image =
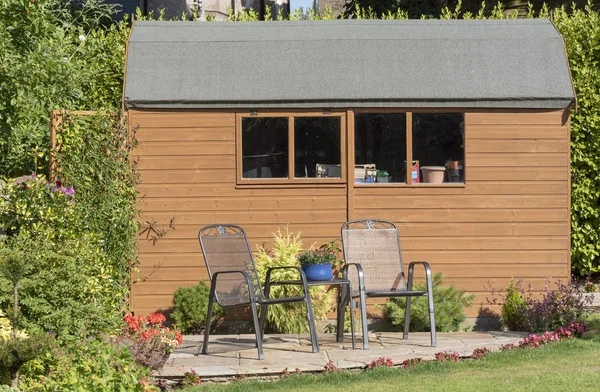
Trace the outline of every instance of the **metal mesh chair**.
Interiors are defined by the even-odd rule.
[[[343,224],[341,231],[345,264],[343,271],[343,277],[351,280],[353,289],[351,296],[360,298],[361,317],[363,333],[363,348],[368,350],[368,343],[366,309],[366,297],[406,297],[406,306],[403,339],[408,339],[410,315],[411,298],[423,296],[428,298],[430,318],[431,342],[432,347],[436,347],[436,335],[431,271],[428,263],[423,261],[410,263],[408,269],[408,280],[406,280],[403,265],[398,232],[394,223],[388,221],[367,219],[350,221]],[[412,290],[413,283],[414,267],[418,264],[424,265],[427,291]],[[343,309],[342,314],[338,314],[338,324],[344,320]],[[349,274],[349,268],[356,268],[356,274]],[[338,341],[341,341],[340,327],[338,329]]]
[[[304,290],[304,295],[284,298],[268,298],[264,293],[255,266],[254,261],[245,232],[240,226],[226,224],[217,224],[203,227],[199,232],[198,236],[211,282],[211,285],[202,353],[207,354],[208,343],[213,306],[215,300],[221,307],[245,306],[250,305],[252,310],[259,359],[264,359],[262,344],[262,337],[264,326],[264,319],[259,322],[257,311],[257,306],[261,306],[261,314],[266,315],[268,305],[295,302],[305,302],[313,352],[319,352],[318,341],[307,282],[304,272],[299,267],[293,266],[275,267],[267,269],[266,278],[269,283],[272,270],[278,269],[294,269],[298,271]]]

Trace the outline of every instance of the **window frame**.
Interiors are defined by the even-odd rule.
[[[346,111],[327,111],[323,110],[319,111],[300,111],[296,112],[288,111],[277,111],[273,110],[265,111],[251,110],[249,111],[236,113],[236,173],[237,185],[249,185],[254,186],[267,185],[301,185],[305,184],[310,185],[322,184],[337,185],[345,185],[347,181],[347,122]],[[294,175],[295,156],[294,117],[340,117],[340,178],[295,178]],[[262,117],[283,117],[288,118],[288,178],[243,178],[242,119],[247,118],[260,118]]]
[[[464,181],[460,183],[413,183],[412,176],[407,169],[405,183],[398,182],[394,183],[357,183],[353,182],[353,187],[363,188],[382,187],[417,187],[429,188],[433,187],[456,188],[465,188],[467,181],[467,142],[466,144],[467,125],[465,120],[467,112],[463,109],[429,108],[357,108],[352,111],[351,127],[349,127],[349,132],[350,142],[348,146],[352,149],[352,153],[348,155],[350,161],[349,166],[354,166],[355,148],[355,127],[354,114],[389,114],[404,113],[406,122],[406,162],[412,162],[413,158],[413,113],[462,113],[464,128],[463,141]]]

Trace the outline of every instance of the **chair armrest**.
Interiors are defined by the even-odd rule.
[[[428,293],[432,293],[432,275],[430,267],[428,262],[422,261],[414,261],[409,264],[407,290],[412,290],[413,281],[414,277],[414,269],[415,265],[419,264],[423,265],[425,271],[425,275]]]
[[[357,271],[359,288],[358,286],[359,291],[363,291],[365,290],[364,283],[364,272],[362,266],[358,263],[349,263],[345,264],[342,270],[342,275],[344,279],[348,279],[348,267],[355,267]]]
[[[300,279],[304,288],[304,294],[306,298],[310,298],[309,295],[308,286],[306,276],[304,272],[300,267],[294,266],[278,266],[274,267],[267,268],[265,283],[265,294],[268,298],[270,293],[271,275],[272,271],[282,269],[294,269],[298,271],[300,275]]]
[[[211,285],[216,291],[216,287],[218,276],[222,274],[226,275],[227,274],[241,274],[245,278],[248,289],[249,298],[250,302],[255,302],[255,293],[253,287],[252,281],[248,273],[244,271],[238,270],[232,270],[230,271],[220,271],[213,274],[211,281]]]

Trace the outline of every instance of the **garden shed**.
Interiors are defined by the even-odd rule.
[[[139,238],[140,280],[132,288],[132,305],[137,315],[170,307],[174,289],[208,279],[197,238],[198,228],[211,223],[234,223],[246,228],[252,246],[269,242],[278,227],[301,232],[305,247],[339,238],[341,224],[350,219],[373,218],[392,220],[398,225],[405,261],[428,260],[434,271],[446,275],[445,282],[477,294],[475,304],[485,303],[484,285],[489,281],[496,288],[504,288],[511,278],[521,278],[541,289],[546,277],[570,279],[570,170],[569,115],[575,98],[562,37],[548,19],[522,20],[352,20],[239,23],[227,22],[135,22],[129,42],[124,97],[131,128],[137,130],[142,220],[166,226],[174,217],[176,228],[155,243]],[[469,316],[476,316],[478,306],[472,307]]]

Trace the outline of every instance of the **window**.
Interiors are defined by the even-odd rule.
[[[385,183],[406,183],[406,115],[402,113],[376,114],[371,113],[355,114],[355,183],[370,183],[374,182]]]
[[[444,183],[448,182],[459,183],[464,183],[464,115],[460,113],[413,113],[412,130],[412,138],[413,146],[412,159],[419,162],[420,170],[420,177],[418,182],[429,183]]]
[[[342,130],[344,117],[340,115],[334,115],[316,113],[288,116],[267,115],[258,117],[250,116],[241,118],[241,146],[238,146],[238,154],[241,154],[241,180],[256,179],[287,180],[294,182],[302,182],[308,179],[319,181],[329,179],[335,182],[341,182],[344,170],[342,166],[342,145],[344,139]]]
[[[425,113],[421,112],[391,113],[371,113],[359,112],[354,115],[354,137],[355,183],[390,183],[407,184],[436,183],[464,183],[464,113]]]
[[[341,178],[341,150],[340,146],[341,122],[339,117],[296,117],[294,120],[294,172],[296,178]]]
[[[259,118],[242,118],[242,178],[288,178],[288,117],[263,117]]]

